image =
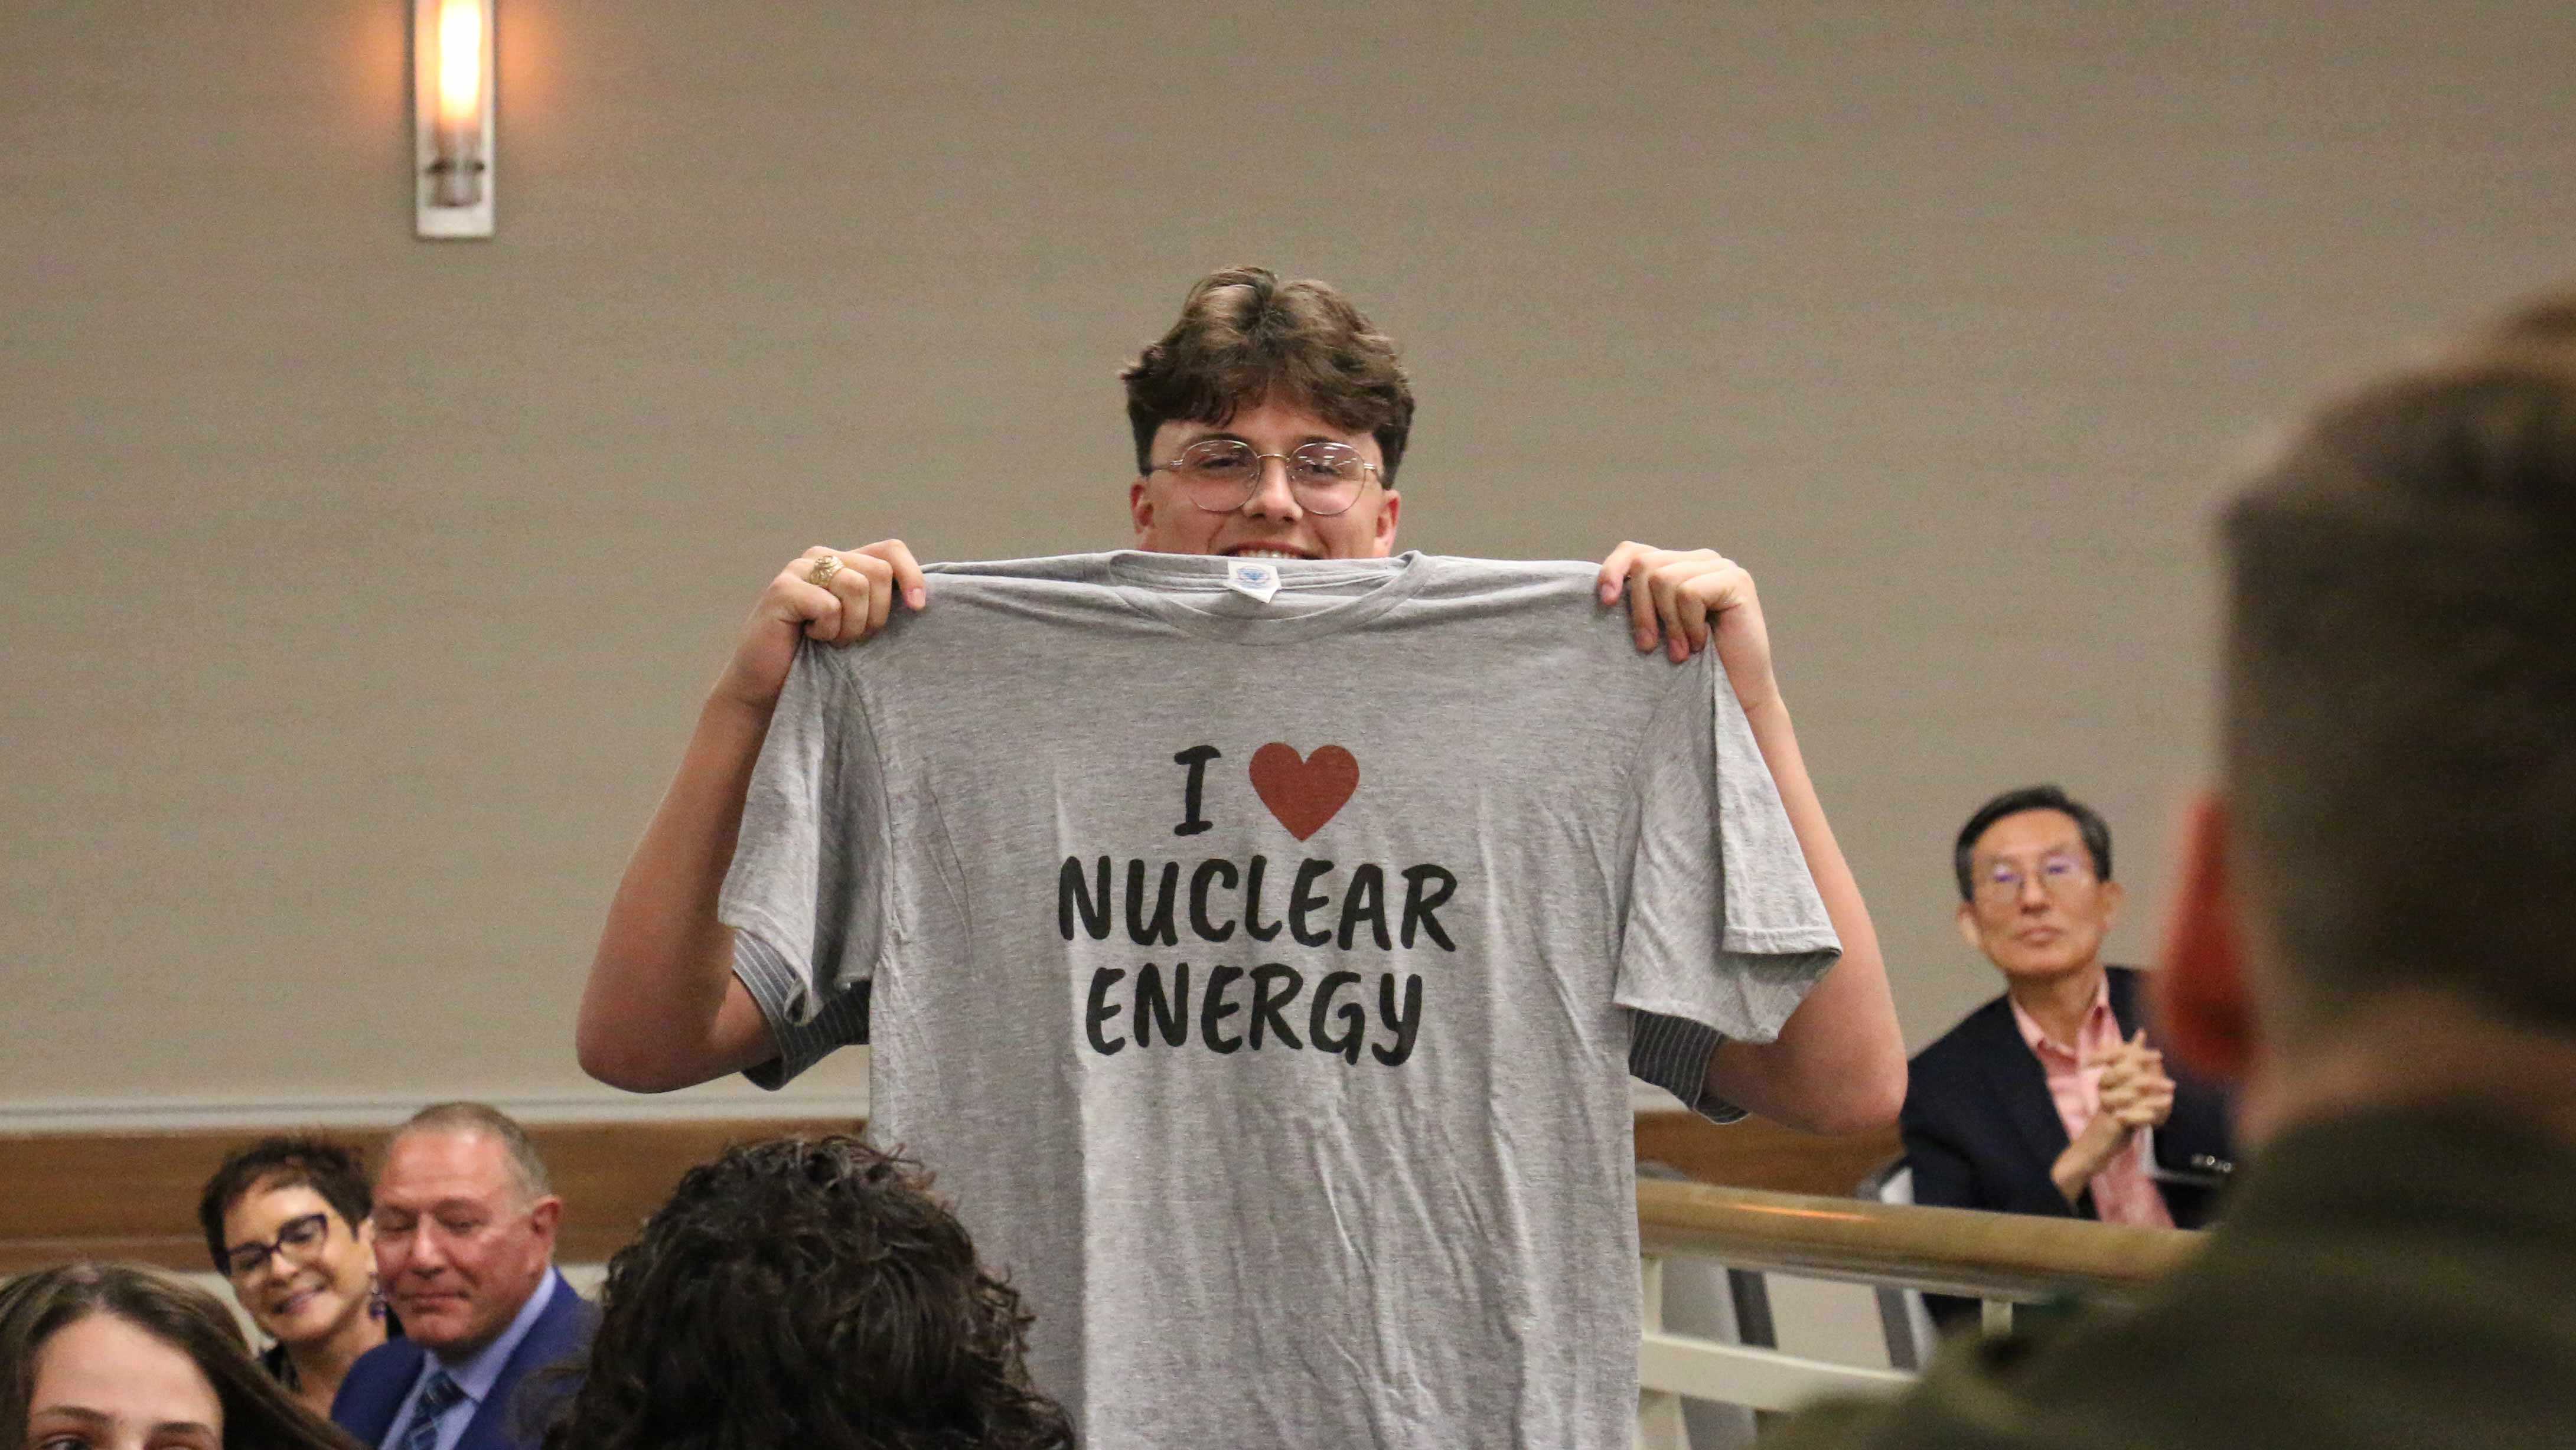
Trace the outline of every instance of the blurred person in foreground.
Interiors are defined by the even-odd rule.
[[[373,1199],[358,1155],[338,1144],[297,1135],[263,1138],[228,1155],[203,1189],[197,1213],[215,1269],[225,1275],[244,1311],[275,1342],[258,1357],[262,1367],[316,1414],[327,1414],[349,1365],[400,1331],[379,1289],[370,1215]]]
[[[581,1390],[543,1441],[547,1450],[729,1450],[734,1447],[795,1446],[827,1450],[1037,1450],[1074,1444],[1065,1413],[1027,1385],[1021,1362],[1026,1316],[1015,1291],[979,1266],[968,1232],[929,1192],[928,1174],[851,1136],[738,1145],[690,1171],[636,1240],[613,1258],[603,1293],[604,1313]]]
[[[24,1274],[0,1289],[0,1444],[39,1450],[356,1450],[355,1442],[297,1401],[250,1358],[234,1319],[215,1298],[191,1285],[123,1264],[80,1262]]]
[[[2576,952],[2567,931],[2576,903],[2576,293],[2568,293],[2436,360],[2373,383],[2321,411],[2226,515],[2229,578],[2222,782],[2190,808],[2156,1003],[2176,1054],[2238,1084],[2238,1123],[2251,1159],[2205,1249],[2132,1312],[2093,1312],[2039,1332],[1959,1345],[1898,1400],[1812,1410],[1771,1441],[1782,1447],[2565,1447],[2576,1424]]]
[[[1958,930],[1999,972],[2006,989],[1913,1058],[1900,1123],[1917,1204],[2081,1218],[2159,1228],[2204,1226],[2234,1162],[2224,1093],[2178,1066],[2170,1068],[2149,1025],[2144,974],[2103,961],[2104,943],[2124,901],[2124,888],[2112,876],[2111,832],[2103,816],[2054,785],[2004,791],[1973,812],[1954,842]],[[1974,1301],[1932,1295],[1926,1304],[1946,1324],[1974,1311]]]
[[[580,1360],[598,1316],[552,1266],[553,1249],[563,1204],[552,1192],[545,1165],[519,1123],[481,1103],[448,1103],[421,1110],[388,1142],[374,1189],[375,1242],[384,1288],[407,1333],[362,1357],[351,1367],[332,1409],[335,1421],[383,1450],[505,1450],[533,1444],[555,1402],[572,1389],[571,1378],[542,1372]]]

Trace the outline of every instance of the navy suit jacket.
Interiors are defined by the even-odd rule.
[[[2098,1218],[2089,1188],[2071,1205],[2056,1188],[2049,1170],[2070,1142],[2039,1060],[2022,1037],[2008,998],[1999,995],[1913,1058],[1900,1123],[1916,1204],[2069,1217]],[[2198,1229],[2209,1221],[2220,1189],[2234,1169],[2226,1096],[2220,1089],[2183,1071],[2168,1058],[2166,1067],[2176,1086],[2173,1112],[2153,1134],[2157,1186],[2177,1227]],[[2139,977],[2131,968],[2106,967],[2110,1004],[2124,1039],[2144,1024]],[[1947,1325],[1974,1310],[1975,1301],[1926,1294],[1928,1312]]]
[[[2007,998],[1998,996],[1913,1058],[1900,1122],[1916,1203],[2091,1219],[2097,1216],[2089,1190],[2072,1205],[2057,1190],[2048,1171],[2070,1142],[2049,1090],[2044,1068],[2022,1038]],[[2199,1228],[2210,1218],[2217,1189],[2234,1170],[2225,1094],[2167,1061],[2177,1088],[2171,1116],[2153,1135],[2159,1187],[2177,1227]],[[2124,1038],[2143,1024],[2139,974],[2129,968],[2107,967],[2110,1004]]]
[[[598,1319],[598,1310],[574,1292],[558,1271],[549,1270],[555,1281],[554,1294],[511,1355],[458,1442],[457,1450],[525,1450],[538,1444],[548,1416],[578,1385],[578,1375]],[[333,1401],[331,1419],[367,1445],[381,1446],[428,1353],[416,1340],[394,1339],[366,1353],[353,1363]],[[569,1363],[577,1373],[571,1377],[536,1374],[543,1369]]]

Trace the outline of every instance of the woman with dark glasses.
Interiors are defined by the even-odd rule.
[[[242,1308],[275,1343],[259,1357],[261,1364],[303,1403],[325,1417],[349,1364],[399,1331],[377,1291],[368,1181],[356,1154],[336,1144],[304,1137],[271,1137],[232,1152],[208,1181],[198,1211],[215,1267],[226,1276]]]

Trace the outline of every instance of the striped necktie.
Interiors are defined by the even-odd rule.
[[[424,1385],[414,1405],[413,1416],[396,1450],[436,1450],[439,1441],[440,1421],[444,1414],[465,1398],[465,1393],[455,1379],[443,1368],[436,1368]]]

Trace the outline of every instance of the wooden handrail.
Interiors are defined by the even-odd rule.
[[[1874,1201],[1640,1178],[1637,1187],[1642,1240],[1647,1252],[1700,1254],[1742,1267],[1928,1288],[1978,1297],[2037,1298],[2068,1288],[2119,1294],[2163,1272],[2189,1253],[2197,1235],[2063,1220],[1878,1204]],[[243,1130],[0,1136],[0,1276],[77,1256],[128,1258],[184,1269],[204,1268],[207,1253],[192,1218],[197,1189],[227,1148],[259,1134]],[[603,1259],[621,1245],[684,1169],[728,1142],[786,1131],[846,1130],[848,1121],[540,1124],[531,1128],[569,1205],[561,1250],[569,1262]],[[1678,1113],[1639,1118],[1639,1156],[1784,1184],[1853,1182],[1892,1153],[1893,1141],[1813,1139],[1773,1129],[1774,1144],[1754,1122],[1721,1129]],[[382,1136],[382,1128],[345,1128],[333,1135],[362,1147]]]
[[[2113,1299],[2130,1297],[2196,1252],[2199,1233],[2045,1217],[1897,1204],[1642,1178],[1636,1185],[1642,1250],[1649,1254],[1686,1254],[1713,1258],[1734,1267],[1771,1270],[1991,1299],[2036,1300],[2071,1291]]]

